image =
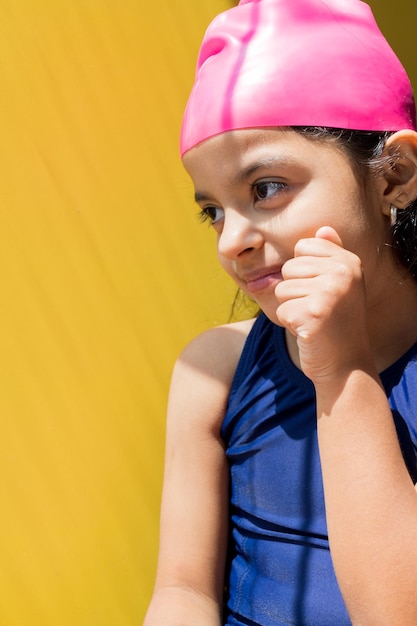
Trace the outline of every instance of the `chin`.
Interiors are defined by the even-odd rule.
[[[276,314],[277,304],[276,302],[272,305],[269,306],[267,305],[262,306],[262,304],[258,302],[255,303],[259,306],[260,311],[266,315],[270,320],[272,322],[277,325],[281,325],[278,322]]]

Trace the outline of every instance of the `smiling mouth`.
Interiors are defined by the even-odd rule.
[[[276,285],[282,279],[282,275],[280,270],[276,270],[274,271],[268,272],[258,276],[253,277],[245,280],[247,290],[251,293],[256,293],[264,290]]]

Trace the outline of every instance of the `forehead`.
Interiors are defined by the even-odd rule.
[[[347,168],[352,169],[350,160],[339,145],[332,141],[306,137],[290,128],[247,129],[226,132],[210,138],[204,141],[191,149],[183,155],[183,163],[197,187],[211,177],[220,180],[235,178],[240,179],[252,171],[261,167],[278,169],[295,168],[309,169],[313,172],[329,168],[333,171]]]

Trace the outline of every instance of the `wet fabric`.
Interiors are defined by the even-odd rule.
[[[349,626],[350,621],[335,576],[329,551],[322,480],[317,438],[314,388],[311,382],[290,360],[286,349],[284,331],[272,323],[262,314],[257,320],[247,340],[235,375],[222,432],[230,465],[231,483],[231,530],[227,626],[249,625],[276,626],[291,624],[308,626]],[[412,476],[416,476],[417,404],[414,391],[417,387],[417,344],[405,356],[383,373],[381,377],[389,396],[406,461]]]

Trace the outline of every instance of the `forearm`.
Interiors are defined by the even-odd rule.
[[[148,610],[143,626],[221,626],[221,609],[213,600],[191,589],[181,587],[174,586],[170,587],[162,587],[155,592]]]
[[[417,569],[417,495],[402,458],[392,417],[384,392],[374,374],[356,370],[334,385],[317,385],[318,432],[324,484],[330,545],[337,576],[353,622],[362,626],[415,626],[417,622],[417,594],[415,580]]]

